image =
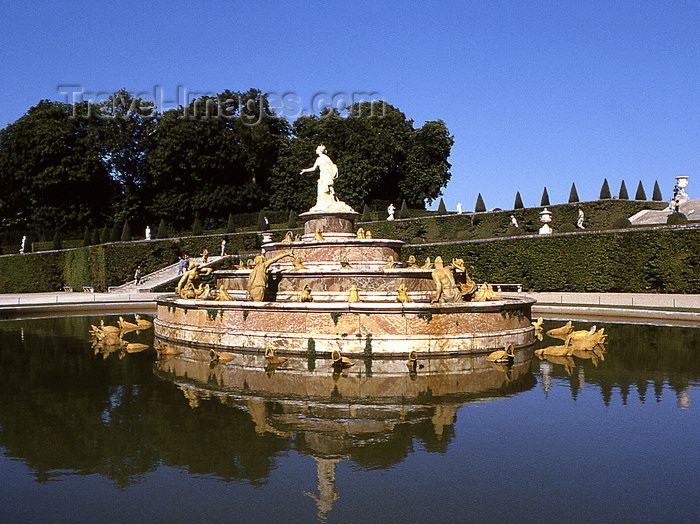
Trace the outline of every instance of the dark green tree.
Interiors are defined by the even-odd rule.
[[[662,201],[663,199],[661,191],[657,180],[655,183],[653,191],[653,195],[652,200],[655,201]]]
[[[92,245],[98,245],[101,243],[101,239],[100,230],[96,228],[92,231]]]
[[[572,183],[568,202],[571,203],[575,203],[579,202],[579,199],[575,185],[575,183]]]
[[[617,197],[621,200],[627,200],[629,199],[627,190],[625,184],[624,180],[622,180],[619,192],[619,197]]]
[[[447,214],[447,212],[446,207],[442,198],[441,197],[439,203],[438,207],[437,212],[439,215],[443,215]]]
[[[514,205],[514,209],[523,209],[523,204],[520,193],[516,191],[516,195]]]
[[[549,206],[550,202],[548,194],[547,189],[545,186],[542,194],[540,206]]]
[[[110,237],[110,242],[116,242],[120,241],[121,237],[121,233],[120,228],[118,223],[115,223],[111,230]]]
[[[167,226],[164,218],[162,218],[161,217],[156,235],[157,240],[158,239],[163,239],[168,238]]]
[[[606,177],[601,188],[599,199],[602,200],[610,199],[611,197],[610,191],[607,179]]]
[[[199,236],[203,234],[203,228],[201,220],[199,214],[196,214],[192,225],[192,235],[195,236]]]
[[[296,213],[292,210],[290,210],[289,213],[288,222],[287,226],[289,230],[296,228],[297,225],[296,220]]]
[[[404,199],[402,202],[402,204],[398,214],[398,218],[401,219],[405,219],[410,218],[410,215],[406,200]],[[442,203],[442,198],[441,201]]]
[[[59,231],[55,231],[52,244],[52,249],[54,250],[58,250],[62,249],[62,245],[61,236]]]
[[[128,221],[125,221],[123,226],[121,235],[120,240],[125,242],[129,242],[132,238],[130,226]]]
[[[229,213],[227,222],[226,231],[229,233],[235,233],[236,229],[233,214]]]
[[[111,233],[110,229],[106,223],[101,232],[101,243],[107,243],[111,241],[111,237],[110,233]]]
[[[475,212],[479,213],[480,212],[485,212],[486,208],[481,194],[479,192],[478,197],[475,206]]]
[[[369,206],[367,205],[369,204],[364,204],[362,216],[361,221],[363,222],[367,222],[372,221],[371,211]]]
[[[92,235],[89,229],[87,228],[86,228],[83,236],[82,245],[84,247],[90,246],[92,243]]]
[[[647,199],[645,191],[643,187],[642,181],[640,180],[636,191],[635,200],[637,200],[646,201]]]

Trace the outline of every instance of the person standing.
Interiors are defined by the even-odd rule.
[[[25,235],[22,237],[20,249],[20,254],[24,254],[25,248],[26,239],[26,235]]]
[[[518,223],[516,218],[514,215],[510,215],[511,223],[514,226],[512,227],[518,228]]]
[[[136,269],[134,277],[136,282],[136,285],[139,285],[141,281],[141,272],[140,265],[138,265]]]
[[[148,241],[152,240],[151,239],[151,231],[150,226],[147,226],[145,232],[145,239]]]
[[[209,255],[208,250],[206,247],[203,249],[202,256],[202,263],[204,264],[208,263],[208,259]]]
[[[189,270],[189,264],[190,262],[189,257],[187,253],[185,253],[184,256],[184,271],[185,271]]]
[[[225,238],[222,238],[221,243],[221,257],[223,257],[225,256],[226,242]]]
[[[184,271],[184,260],[182,256],[179,257],[178,268],[178,276],[182,275]]]
[[[579,207],[578,212],[577,227],[581,229],[585,229],[583,223],[584,225],[584,214],[583,210]]]

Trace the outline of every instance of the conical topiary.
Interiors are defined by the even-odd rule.
[[[96,228],[96,229],[93,230],[92,235],[92,244],[94,245],[98,245],[101,243],[101,239],[100,230]]]
[[[235,233],[236,229],[233,214],[229,213],[227,222],[227,226],[226,229],[228,233]]]
[[[102,229],[101,236],[101,243],[106,243],[110,242],[110,228],[105,224],[104,228]]]
[[[610,199],[611,197],[610,191],[607,179],[606,177],[601,188],[599,199],[602,200]]]
[[[652,200],[655,201],[661,201],[663,200],[661,191],[657,180],[655,183],[653,191],[653,195]]]
[[[121,241],[127,241],[125,242],[131,241],[131,233],[130,226],[128,222],[129,221],[125,221],[122,231],[121,237]]]
[[[549,206],[550,202],[548,194],[547,189],[545,186],[544,188],[541,199],[541,206]]]
[[[575,183],[572,183],[572,187],[571,188],[568,202],[571,203],[575,203],[579,202],[579,199],[575,185]]]
[[[627,191],[624,180],[622,180],[619,192],[619,197],[617,197],[621,200],[627,200],[629,199]]]
[[[291,230],[297,227],[296,222],[296,213],[292,210],[290,210],[289,213],[287,226],[289,230]]]
[[[199,214],[196,214],[195,217],[192,227],[192,235],[194,236],[198,236],[202,235],[203,230],[202,225],[201,218],[200,220]]]
[[[60,231],[56,231],[53,238],[52,249],[54,250],[58,250],[62,249],[62,245],[61,236],[59,232]]]
[[[112,242],[116,242],[120,241],[121,235],[120,226],[116,223],[115,223],[111,230],[110,235],[110,241]]]
[[[163,239],[168,238],[167,227],[164,218],[161,218],[156,235],[157,240],[158,239]]]
[[[372,220],[371,213],[371,211],[368,205],[368,204],[365,203],[363,208],[363,212],[361,220],[363,222],[368,222]]]
[[[482,195],[479,192],[478,197],[475,206],[475,212],[485,212],[486,208],[483,201]]]
[[[402,204],[398,214],[398,218],[401,219],[406,219],[410,217],[408,207],[405,198],[402,202]]]
[[[513,209],[523,209],[523,204],[520,193],[516,191],[516,195]]]
[[[635,196],[635,200],[640,200],[645,201],[647,200],[645,192],[643,186],[642,181],[640,180],[637,188]]]
[[[84,234],[82,245],[84,247],[90,246],[92,243],[92,235],[89,230],[90,229],[86,228]]]
[[[441,198],[439,203],[437,213],[441,215],[447,214],[447,212],[443,199]]]

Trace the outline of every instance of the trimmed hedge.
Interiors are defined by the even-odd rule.
[[[496,241],[455,243],[440,245],[414,245],[405,247],[402,254],[405,259],[414,254],[420,263],[428,256],[433,259],[439,254],[446,262],[456,258],[463,258],[473,279],[478,282],[521,283],[526,290],[543,291],[602,292],[700,293],[700,228],[576,233],[533,237],[514,237]]]

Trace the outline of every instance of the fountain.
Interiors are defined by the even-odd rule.
[[[486,283],[477,291],[460,259],[445,265],[440,257],[419,267],[414,261],[406,266],[400,264],[403,241],[373,238],[370,231],[355,230],[356,211],[335,196],[333,182],[337,176],[337,168],[319,145],[315,167],[301,171],[307,173],[319,168],[317,204],[301,216],[304,221],[304,234],[294,239],[290,232],[282,242],[263,241],[261,255],[256,256],[254,262],[234,270],[220,270],[213,273],[218,291],[196,286],[197,267],[182,279],[177,296],[166,296],[158,300],[155,332],[159,341],[224,351],[263,352],[270,349],[278,354],[330,356],[336,350],[345,356],[380,357],[405,357],[414,350],[417,358],[488,352],[512,344],[517,349],[531,346],[534,341],[534,329],[531,325],[531,307],[535,300],[524,297],[497,296]]]

